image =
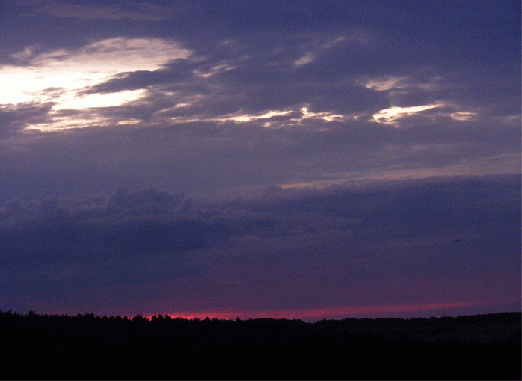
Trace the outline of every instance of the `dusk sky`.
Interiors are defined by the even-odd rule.
[[[185,317],[281,317],[306,319],[388,316],[411,317],[521,311],[521,13],[520,0],[427,1],[269,1],[108,1],[6,0],[0,4],[0,310],[54,314],[143,315],[166,314]]]

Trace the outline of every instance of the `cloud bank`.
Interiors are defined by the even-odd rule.
[[[259,198],[212,202],[151,189],[133,192],[120,189],[109,195],[57,198],[28,202],[12,199],[1,208],[2,224],[3,306],[23,310],[35,308],[51,311],[114,313],[128,314],[179,313],[187,314],[216,312],[259,313],[274,310],[332,310],[346,308],[363,308],[379,305],[418,305],[459,303],[496,305],[516,302],[520,292],[519,262],[520,242],[517,232],[520,225],[520,178],[515,175],[445,181],[423,180],[304,190],[269,187]]]

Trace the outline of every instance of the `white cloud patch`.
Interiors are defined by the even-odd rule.
[[[464,112],[460,111],[458,112],[452,113],[450,114],[451,118],[457,121],[471,121],[475,119],[477,115],[477,113],[473,112]]]
[[[311,63],[315,62],[318,57],[330,50],[333,50],[343,44],[366,45],[370,43],[371,39],[366,31],[359,30],[353,30],[345,35],[340,36],[319,44],[316,46],[312,46],[310,51],[306,52],[302,56],[295,60],[293,64],[298,67]]]
[[[296,66],[301,66],[310,63],[314,61],[314,54],[310,52],[305,54],[294,62],[295,67]]]
[[[427,110],[438,108],[440,109],[437,115],[441,117],[448,117],[457,122],[472,121],[477,119],[478,113],[471,111],[464,111],[458,102],[445,100],[446,101],[436,101],[430,104],[422,105],[400,105],[411,102],[411,99],[423,97],[430,93],[437,92],[449,85],[443,86],[444,77],[438,76],[432,76],[423,81],[420,80],[414,76],[385,76],[373,78],[361,77],[356,79],[356,84],[377,92],[384,92],[390,100],[392,106],[382,110],[372,115],[372,121],[382,124],[393,125],[397,125],[401,119],[415,115]]]
[[[405,107],[393,106],[387,109],[380,110],[380,111],[372,115],[372,120],[378,123],[382,124],[393,125],[397,125],[397,123],[400,119],[414,115],[424,111],[436,108],[441,106],[441,104],[430,104],[432,105],[413,106]]]
[[[334,114],[330,112],[313,112],[309,111],[309,106],[303,106],[300,110],[301,115],[299,117],[289,118],[284,121],[287,124],[301,123],[307,119],[314,119],[326,122],[341,121],[345,120],[346,116],[342,115]],[[260,115],[249,115],[247,114],[231,116],[222,120],[232,120],[235,122],[248,122],[260,119],[270,119],[283,116],[288,116],[299,112],[285,110],[287,111],[269,111]]]
[[[203,78],[208,78],[220,73],[227,71],[232,70],[238,66],[234,66],[224,63],[211,67],[208,71],[195,70],[194,73],[196,75]]]
[[[426,91],[436,91],[441,89],[441,85],[440,82],[444,79],[440,76],[433,76],[423,81],[419,80],[414,76],[392,76],[383,76],[374,78],[360,77],[355,81],[357,85],[366,87],[368,89],[381,92],[402,90],[400,91],[411,91],[420,89]]]
[[[368,89],[372,89],[376,91],[387,91],[393,89],[404,88],[408,86],[404,83],[407,77],[402,77],[388,76],[390,77],[375,79],[359,79],[356,84],[362,85]]]
[[[269,111],[264,114],[260,115],[248,115],[248,114],[233,116],[230,117],[230,120],[232,120],[235,122],[249,122],[254,120],[263,119],[270,119],[277,116],[282,116],[287,115],[292,112],[290,111]]]
[[[192,55],[190,51],[181,47],[177,42],[156,38],[122,38],[118,37],[95,42],[75,51],[65,49],[36,54],[31,46],[10,56],[15,59],[30,64],[23,66],[7,65],[0,67],[0,81],[4,85],[0,90],[0,104],[17,104],[27,102],[54,102],[53,112],[65,109],[80,110],[95,107],[119,106],[138,99],[144,95],[144,90],[124,91],[107,94],[81,94],[84,89],[106,81],[119,73],[141,70],[157,70],[170,61],[176,59],[185,59]]]
[[[302,116],[301,118],[293,119],[300,122],[304,119],[319,119],[328,122],[338,121],[342,121],[346,118],[345,117],[344,115],[334,114],[330,112],[312,112],[308,110],[308,106],[307,108],[306,106],[301,108]]]
[[[233,122],[237,124],[241,124],[259,121],[264,121],[263,127],[271,127],[273,128],[300,125],[308,121],[333,122],[341,122],[349,120],[354,121],[360,119],[362,115],[349,115],[335,114],[329,111],[319,112],[315,112],[309,111],[309,104],[298,108],[288,108],[280,110],[267,110],[261,113],[248,113],[241,110],[236,112],[215,117],[204,117],[199,115],[181,116],[171,117],[170,121],[175,124],[194,122]],[[181,107],[190,107],[191,104],[181,103],[168,110],[162,110],[161,114]]]

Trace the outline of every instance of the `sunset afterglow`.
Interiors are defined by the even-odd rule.
[[[315,320],[354,317],[431,317],[520,311],[521,293],[521,52],[520,1],[329,1],[161,1],[12,0],[2,3],[0,14],[0,236],[0,311],[121,316],[169,314],[182,317],[247,319],[258,317]]]

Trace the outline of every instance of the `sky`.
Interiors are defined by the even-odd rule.
[[[0,310],[74,315],[80,313],[121,316],[166,314],[184,317],[282,317],[309,320],[350,317],[414,317],[521,311],[521,1],[292,1],[111,1],[5,0],[0,7]]]

